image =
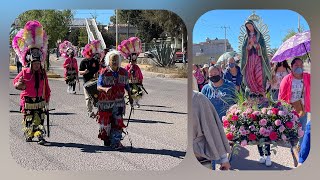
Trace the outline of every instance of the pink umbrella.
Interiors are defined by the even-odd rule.
[[[304,32],[295,34],[295,35],[288,39],[281,45],[272,58],[271,62],[281,62],[290,58],[305,55],[303,54],[307,54],[309,58],[309,59],[311,62],[308,52],[310,52],[310,40],[311,42],[310,34],[310,30]]]

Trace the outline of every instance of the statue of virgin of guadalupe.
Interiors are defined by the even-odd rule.
[[[240,66],[243,77],[243,85],[245,89],[247,95],[259,95],[265,97],[266,91],[266,85],[267,81],[271,79],[271,69],[267,53],[265,40],[261,32],[257,28],[252,20],[248,20],[245,22],[246,34],[242,46],[242,58],[240,62]]]

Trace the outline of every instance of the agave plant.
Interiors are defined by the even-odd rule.
[[[155,63],[157,66],[164,67],[169,67],[174,65],[175,63],[175,56],[176,50],[173,48],[171,48],[171,44],[167,42],[161,41],[160,43],[156,43],[151,46],[150,54],[151,53],[153,57],[154,58],[151,58]]]

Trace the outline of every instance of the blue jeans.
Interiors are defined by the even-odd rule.
[[[307,158],[309,154],[310,148],[310,137],[311,125],[311,121],[308,121],[302,142],[300,145],[299,159],[299,163],[303,163]]]
[[[306,127],[308,114],[307,112],[305,115],[299,118],[299,122],[300,122],[302,126],[302,130],[305,131],[306,129]],[[302,136],[299,140],[299,144],[301,145],[303,138]]]
[[[279,89],[271,89],[271,97],[273,101],[277,101],[278,99]]]
[[[216,161],[214,160],[212,160],[212,170],[216,170]]]

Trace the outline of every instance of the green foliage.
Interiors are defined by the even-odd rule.
[[[185,43],[187,38],[187,31],[185,25],[180,17],[174,13],[166,10],[118,10],[118,23],[121,24],[129,22],[129,25],[136,26],[138,30],[137,34],[143,42],[149,43],[154,38],[158,38],[165,34],[172,37],[180,37],[183,32]],[[110,19],[111,22],[115,24],[117,19],[113,15]]]
[[[288,39],[293,36],[297,33],[294,29],[289,29],[287,32],[287,33],[283,39],[282,38],[282,42],[284,42]]]
[[[80,47],[84,47],[88,42],[88,37],[87,32],[85,28],[80,28],[79,31],[78,44]]]
[[[112,34],[108,33],[105,31],[101,31],[102,36],[105,42],[107,48],[111,46],[109,45],[113,45],[116,44],[116,37]]]
[[[81,29],[77,28],[73,30],[71,30],[71,31],[67,37],[67,38],[74,46],[78,46],[79,42],[80,30]]]
[[[48,48],[54,48],[56,45],[57,40],[62,39],[65,37],[69,30],[68,25],[70,24],[73,17],[73,14],[71,10],[31,10],[23,13],[18,16],[19,23],[19,27],[23,28],[26,23],[27,22],[31,20],[37,20],[41,23],[49,38],[48,39]]]
[[[172,48],[171,49],[171,44],[167,42],[161,41],[160,43],[156,43],[152,45],[152,49],[150,51],[154,58],[152,58],[156,65],[162,67],[170,67],[174,65],[175,63],[175,56],[176,50]]]

